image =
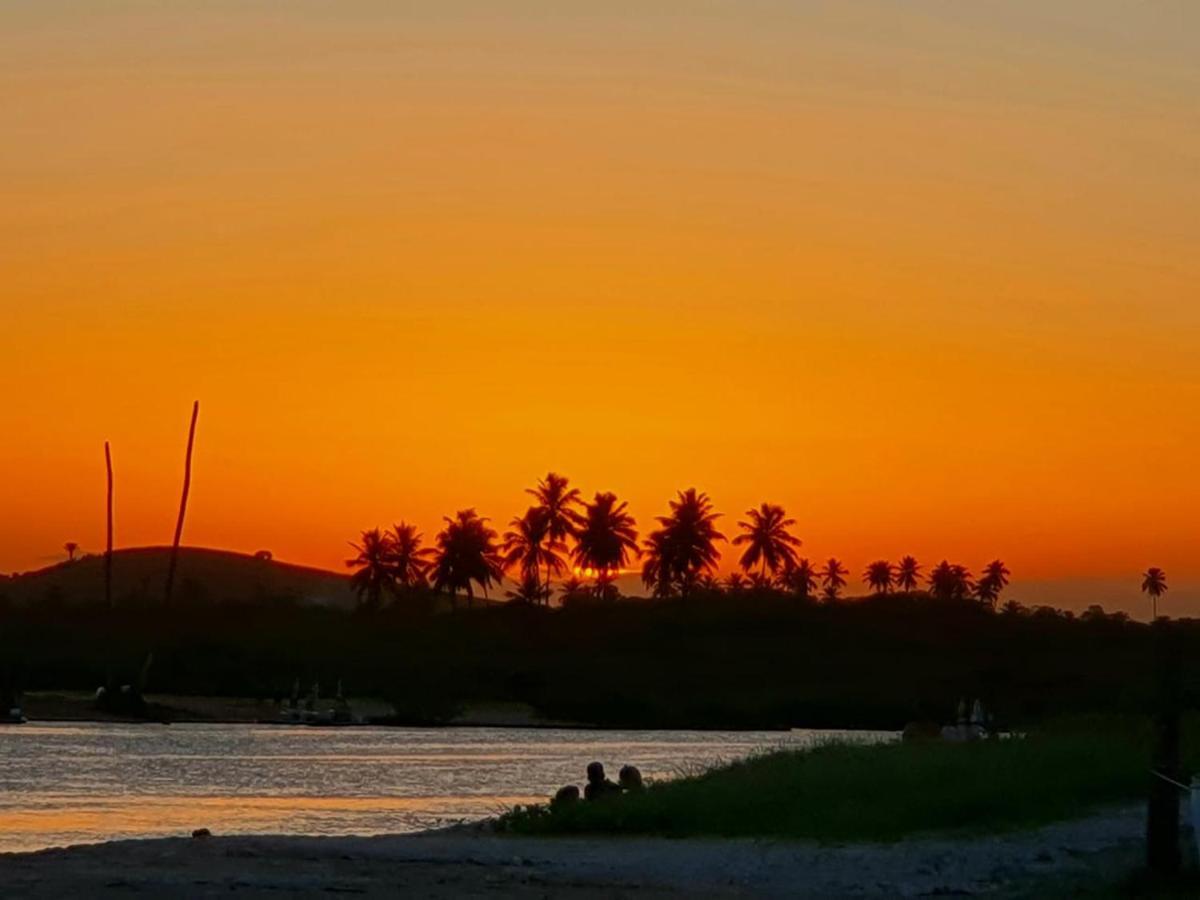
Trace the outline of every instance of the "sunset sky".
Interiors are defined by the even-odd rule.
[[[103,441],[113,442],[119,546],[170,542],[191,401],[202,401],[186,543],[251,551],[269,547],[279,559],[339,568],[359,529],[408,519],[432,536],[443,514],[471,505],[501,525],[526,506],[522,490],[553,468],[587,491],[615,490],[645,527],[679,488],[700,487],[733,522],[762,499],[786,505],[811,557],[841,556],[856,574],[875,557],[1008,561],[1017,597],[1075,605],[1092,592],[1139,609],[1138,572],[1158,564],[1173,578],[1164,612],[1200,614],[1200,107],[1200,5],[1189,0],[1038,2],[445,2],[63,2],[31,0],[0,5],[0,511],[0,572],[38,568],[62,557],[63,541],[103,548]]]

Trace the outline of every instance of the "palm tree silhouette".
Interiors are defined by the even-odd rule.
[[[595,494],[593,502],[585,504],[584,511],[576,528],[573,555],[576,562],[581,568],[594,574],[596,578],[596,595],[608,597],[610,585],[632,556],[638,555],[636,522],[627,511],[627,504],[610,492]]]
[[[827,562],[825,568],[818,573],[824,586],[824,595],[827,600],[834,601],[838,598],[840,591],[846,584],[845,576],[849,573],[838,559],[831,557]]]
[[[506,591],[506,597],[512,601],[533,605],[539,603],[544,595],[544,587],[541,581],[539,573],[535,570],[530,570],[524,572],[515,590]]]
[[[506,567],[518,569],[523,588],[530,579],[537,580],[543,566],[546,571],[546,580],[538,595],[549,603],[549,587],[551,575],[565,571],[566,565],[562,555],[567,551],[565,543],[553,539],[550,534],[550,515],[545,507],[535,506],[529,508],[523,516],[510,520],[510,530],[504,534],[502,549],[503,562]]]
[[[487,519],[479,517],[473,508],[458,511],[454,518],[444,517],[446,524],[437,537],[437,551],[433,568],[434,588],[439,591],[448,590],[453,601],[459,591],[465,591],[469,609],[473,606],[474,584],[478,583],[486,595],[488,587],[494,582],[501,582],[503,577],[503,563],[496,543],[497,533],[487,525]]]
[[[739,561],[741,568],[748,573],[755,567],[759,565],[759,574],[764,577],[769,572],[773,577],[796,563],[796,549],[803,543],[787,530],[796,523],[794,519],[788,518],[783,507],[765,502],[757,509],[749,509],[746,514],[749,521],[738,521],[738,525],[745,533],[737,535],[732,541],[734,546],[747,545]]]
[[[586,583],[577,577],[572,575],[562,581],[559,587],[560,591],[560,599],[564,604],[568,599],[585,596],[586,594]]]
[[[412,589],[426,586],[428,574],[431,566],[432,548],[422,547],[423,537],[414,525],[401,522],[393,526],[385,537],[388,541],[387,558],[394,582],[401,588]]]
[[[63,544],[63,549],[68,553],[68,562],[73,562],[75,558],[75,555],[79,548],[78,542],[69,541]]]
[[[921,567],[916,559],[910,555],[905,555],[900,560],[895,571],[894,583],[899,590],[910,593],[918,589]]]
[[[642,553],[643,563],[641,575],[643,584],[651,590],[652,596],[659,598],[669,597],[673,592],[674,587],[671,569],[671,550],[666,532],[660,529],[651,533],[644,539]]]
[[[813,566],[807,558],[800,558],[791,566],[786,569],[783,576],[783,583],[802,600],[809,600],[816,589],[818,584],[818,574]]]
[[[700,576],[714,570],[719,558],[715,543],[726,538],[714,526],[720,514],[715,512],[707,495],[693,488],[677,493],[677,498],[669,502],[670,514],[656,518],[661,526],[647,536],[644,546],[645,563],[642,574],[644,583],[654,588],[656,595],[665,596],[676,589],[683,598],[688,597]]]
[[[569,488],[569,479],[550,471],[545,478],[539,480],[537,487],[526,489],[526,493],[531,495],[538,501],[536,506],[544,511],[546,518],[546,535],[549,541],[562,544],[564,553],[566,540],[573,535],[580,521],[579,507],[581,503],[580,491],[576,488]],[[550,593],[551,570],[546,571],[545,594],[548,603]]]
[[[994,608],[998,601],[1000,594],[1009,582],[1010,571],[1001,560],[995,559],[985,567],[983,573],[976,586],[976,596],[982,602]]]
[[[357,569],[350,579],[350,585],[363,607],[376,610],[380,605],[383,593],[394,590],[395,585],[391,560],[391,542],[388,536],[376,528],[362,532],[359,544],[351,542],[351,547],[357,552],[356,556],[346,561],[346,566]]]
[[[1152,603],[1152,618],[1157,621],[1157,599],[1168,590],[1166,572],[1158,567],[1151,567],[1144,573],[1141,588],[1143,592],[1150,596]]]
[[[946,560],[942,560],[931,572],[928,578],[930,592],[934,597],[944,600],[959,601],[967,599],[975,588],[970,572],[963,565],[951,564]]]
[[[778,584],[778,580],[770,573],[754,572],[749,575],[750,584],[752,589],[759,593],[767,593],[777,590]]]
[[[894,576],[893,566],[886,560],[878,560],[868,565],[862,580],[877,594],[887,593],[892,587]]]
[[[739,572],[734,572],[726,577],[726,590],[732,594],[740,594],[746,589],[747,581],[744,575]]]

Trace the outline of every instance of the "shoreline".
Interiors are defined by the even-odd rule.
[[[808,728],[801,726],[786,728],[747,728],[702,726],[657,728],[641,726],[615,726],[572,723],[517,723],[485,720],[453,721],[441,724],[366,722],[313,724],[272,720],[183,718],[168,720],[161,720],[98,716],[93,718],[73,717],[46,717],[28,718],[23,722],[0,722],[0,727],[19,727],[23,725],[71,724],[168,726],[175,725],[248,725],[285,728],[359,728],[440,730],[455,729],[495,729],[563,731],[630,732],[758,733],[769,734],[788,734],[794,731],[882,732],[900,734],[894,729],[852,728]]]
[[[905,896],[950,893],[1008,892],[1049,880],[1116,877],[1137,860],[1142,847],[1143,809],[1125,806],[1032,830],[989,835],[919,836],[893,843],[818,844],[813,842],[749,839],[606,837],[534,838],[490,833],[479,823],[411,834],[366,837],[230,836],[133,839],[0,855],[0,877],[6,896],[36,899],[73,895],[123,897],[135,892],[156,896],[276,896],[325,897],[334,892],[383,897],[405,892],[428,897],[491,896],[530,898],[550,895],[580,898],[623,896],[686,897],[798,896],[802,897]]]
[[[542,718],[530,705],[516,702],[485,702],[468,704],[460,714],[443,723],[388,721],[393,716],[390,705],[374,698],[349,698],[354,713],[368,720],[333,725],[326,723],[312,725],[281,720],[282,707],[274,701],[242,698],[149,694],[146,698],[148,705],[165,712],[164,719],[140,718],[106,713],[95,708],[94,695],[84,691],[32,691],[25,694],[24,711],[27,724],[68,723],[153,725],[176,724],[247,725],[300,727],[451,728],[505,728],[538,730],[625,731],[764,732],[784,734],[807,726],[775,727],[716,727],[709,725],[678,727],[614,726],[574,721]],[[845,731],[892,731],[896,729],[858,728],[819,728],[814,730]],[[15,722],[0,722],[0,725],[20,725]]]

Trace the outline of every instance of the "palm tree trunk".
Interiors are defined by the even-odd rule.
[[[1146,825],[1147,866],[1154,874],[1171,876],[1178,872],[1181,863],[1179,843],[1179,814],[1181,771],[1180,748],[1180,715],[1182,696],[1178,639],[1168,622],[1155,623],[1153,630],[1153,647],[1155,671],[1156,703],[1154,718],[1154,743]]]

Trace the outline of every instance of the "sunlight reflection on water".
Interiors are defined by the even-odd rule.
[[[826,739],[883,740],[894,735],[876,732],[795,731],[789,732],[663,732],[470,728],[315,728],[244,725],[144,725],[63,723],[0,728],[0,851],[26,850],[119,838],[188,834],[193,828],[208,827],[215,833],[371,834],[419,830],[491,815],[515,804],[542,801],[564,783],[582,783],[585,764],[599,758],[615,773],[622,763],[636,764],[647,778],[666,778],[777,747],[799,747]]]

